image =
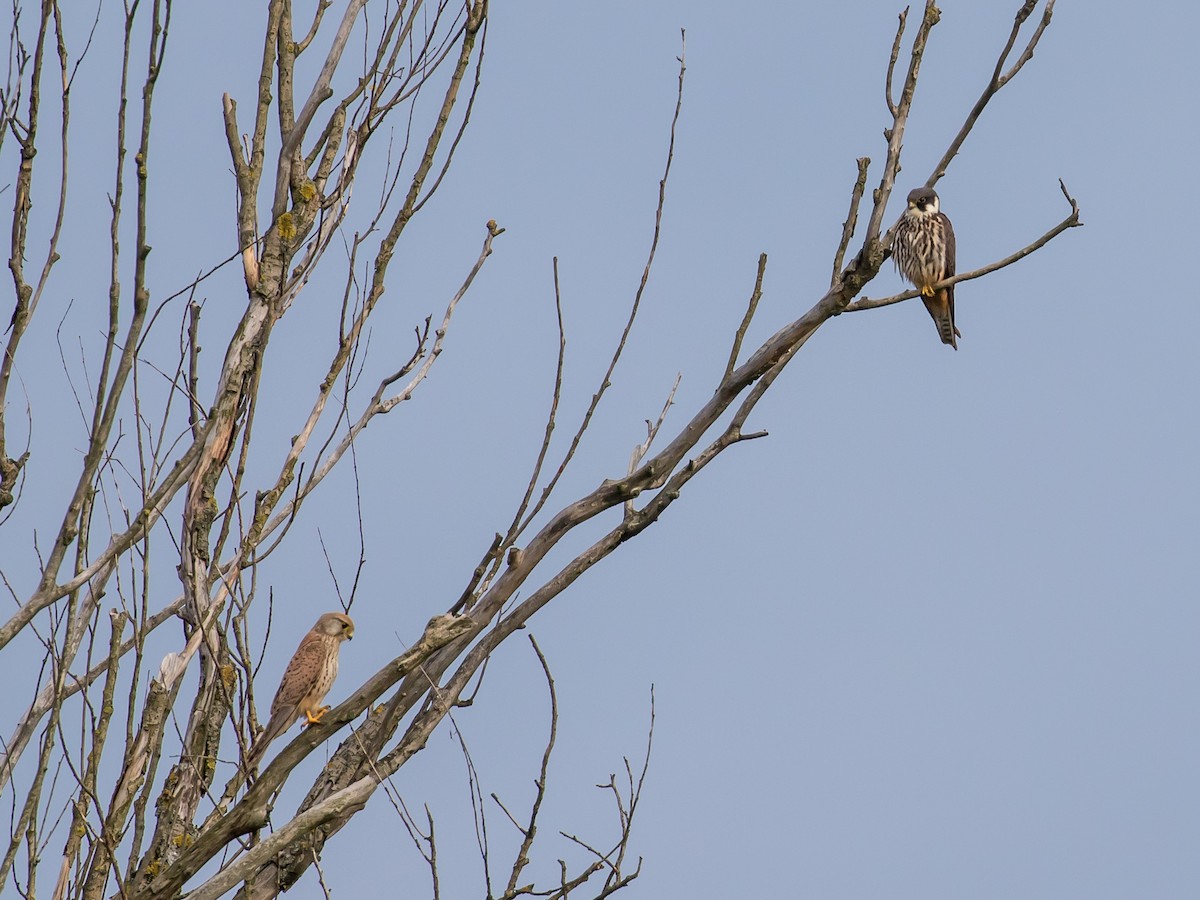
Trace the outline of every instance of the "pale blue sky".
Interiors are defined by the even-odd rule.
[[[581,579],[531,624],[557,678],[562,720],[535,871],[551,878],[561,854],[577,858],[558,828],[605,845],[614,825],[607,799],[593,787],[643,751],[651,683],[658,698],[654,753],[632,846],[646,861],[629,897],[1006,898],[1193,898],[1200,889],[1197,537],[1197,300],[1192,282],[1197,10],[1181,1],[1134,12],[1124,3],[1062,1],[1035,58],[996,99],[938,189],[957,230],[960,270],[985,264],[1023,246],[1066,215],[1059,177],[1081,204],[1084,223],[1019,265],[958,288],[959,353],[942,346],[918,302],[839,317],[822,328],[774,386],[748,423],[772,436],[734,448],[696,479],[660,523]],[[883,78],[899,5],[876,0],[830,4],[681,2],[590,4],[561,1],[494,4],[480,97],[451,175],[400,248],[363,381],[370,384],[408,352],[412,324],[443,305],[473,260],[489,217],[508,229],[456,320],[434,374],[415,399],[371,427],[359,448],[368,560],[353,613],[360,627],[331,700],[374,671],[457,597],[494,532],[506,528],[539,444],[556,352],[550,259],[558,256],[569,350],[560,439],[570,432],[602,374],[642,270],[675,95],[680,26],[687,29],[687,80],[660,251],[637,332],[561,500],[622,471],[679,372],[683,377],[668,430],[710,397],[751,289],[758,253],[770,256],[754,338],[760,340],[813,304],[825,288],[859,155],[883,162]],[[176,5],[156,118],[158,166],[176,173],[157,195],[152,278],[164,296],[236,249],[219,96],[252,97],[259,12],[226,2]],[[69,247],[22,363],[37,414],[31,480],[73,462],[83,435],[77,415],[43,412],[71,402],[53,339],[60,319],[91,348],[107,282],[103,238],[112,170],[77,154]],[[923,182],[988,78],[1018,3],[944,0],[907,133],[900,194]],[[486,791],[526,809],[548,718],[538,663],[522,637],[498,651],[474,707],[456,712]],[[317,528],[345,581],[357,560],[354,506],[334,499],[350,472],[334,480],[257,577],[286,608],[263,670],[268,692],[309,619],[335,606]],[[325,876],[336,896],[425,896],[427,875],[384,797],[326,847]],[[442,834],[443,897],[482,894],[461,758],[446,728],[393,782],[413,810],[430,802]],[[255,428],[293,434],[320,375],[337,297],[313,291],[276,329],[273,407]],[[26,497],[3,540],[4,569],[23,575],[31,531],[53,533],[62,497]],[[111,131],[111,107],[100,101],[115,59],[102,43],[76,100],[76,127]],[[239,304],[237,271],[208,284],[208,305]],[[493,852],[505,859],[513,834],[493,805]],[[889,265],[867,292],[877,297],[902,287]],[[277,808],[290,811],[309,784],[301,776]],[[19,708],[8,694],[0,702],[6,735]],[[177,590],[163,560],[162,603]],[[311,878],[288,896],[320,896]],[[225,336],[212,333],[205,346],[216,358]]]

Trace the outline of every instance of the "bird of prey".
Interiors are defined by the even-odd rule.
[[[896,267],[907,280],[920,290],[923,301],[937,328],[942,341],[957,350],[956,337],[961,336],[954,322],[954,284],[935,291],[932,285],[955,274],[956,245],[954,232],[949,218],[941,211],[938,195],[932,188],[922,187],[910,191],[907,200],[907,208],[896,227],[892,250]]]
[[[317,724],[330,707],[320,705],[336,678],[338,667],[338,655],[341,642],[353,638],[355,624],[346,614],[333,612],[322,615],[308,633],[304,636],[286,668],[272,703],[269,721],[247,754],[248,768],[256,766],[270,742],[286,732],[298,718],[305,717],[307,724]]]

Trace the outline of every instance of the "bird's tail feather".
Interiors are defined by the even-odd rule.
[[[251,745],[246,757],[246,764],[249,769],[253,769],[261,760],[270,743],[286,731],[294,719],[290,719],[278,715],[271,718],[264,729]]]
[[[957,350],[957,344],[956,337],[962,337],[954,322],[954,309],[953,294],[946,290],[937,292],[932,298],[921,297],[937,328],[941,341]]]

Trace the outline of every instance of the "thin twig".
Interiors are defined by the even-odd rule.
[[[894,120],[899,116],[899,110],[893,94],[893,80],[895,67],[898,59],[907,17],[910,8],[906,6],[898,15],[898,24],[890,55],[885,82],[885,98],[888,109]]]
[[[857,225],[858,210],[864,193],[870,160],[867,156],[856,160],[857,168],[857,177],[852,192],[848,214],[843,224],[842,235],[833,262],[830,286],[835,286],[841,278],[845,253],[852,238]]]
[[[762,295],[762,284],[767,263],[767,253],[761,253],[758,260],[755,282],[741,323],[736,331],[727,364],[721,380],[723,384],[729,379],[736,366],[746,334],[755,314]]]
[[[647,436],[644,442],[638,444],[633,448],[626,473],[631,474],[635,471],[647,454],[666,418],[667,414],[674,402],[674,397],[681,381],[683,374],[677,374],[659,415],[655,421],[646,420]],[[628,517],[635,513],[634,498],[630,496],[625,505],[625,513]]]
[[[523,838],[512,868],[505,895],[507,897],[514,896],[520,875],[530,861],[529,854],[537,833],[537,819],[545,796],[548,779],[548,767],[556,740],[558,717],[558,705],[554,680],[547,661],[534,636],[530,634],[529,639],[544,673],[550,701],[550,727],[538,777],[535,783],[536,791],[527,826],[521,829]]]
[[[554,257],[552,261],[554,300],[558,333],[558,346],[551,402],[544,431],[543,440],[524,495],[507,533],[506,543],[515,540],[520,531],[520,524],[524,516],[535,489],[548,453],[552,435],[556,425],[557,411],[561,400],[566,347],[565,328],[563,313],[561,287],[558,263],[558,258]],[[548,499],[548,494],[544,492],[532,512],[529,513],[529,519],[534,518]]]

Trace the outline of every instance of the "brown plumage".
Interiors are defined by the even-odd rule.
[[[254,742],[247,756],[247,764],[251,769],[258,763],[270,742],[286,732],[302,715],[310,725],[318,722],[330,707],[319,705],[332,686],[337,674],[339,648],[342,641],[353,639],[354,623],[347,615],[340,613],[326,613],[319,618],[314,626],[303,638],[285,670],[271,706],[271,715],[265,728]]]
[[[932,285],[955,274],[956,243],[953,228],[948,217],[940,211],[940,201],[934,189],[921,187],[908,194],[907,208],[897,225],[892,249],[895,263],[902,275],[921,291],[922,299],[937,328],[942,341],[957,350],[956,337],[962,336],[955,325],[954,285],[934,291]]]

